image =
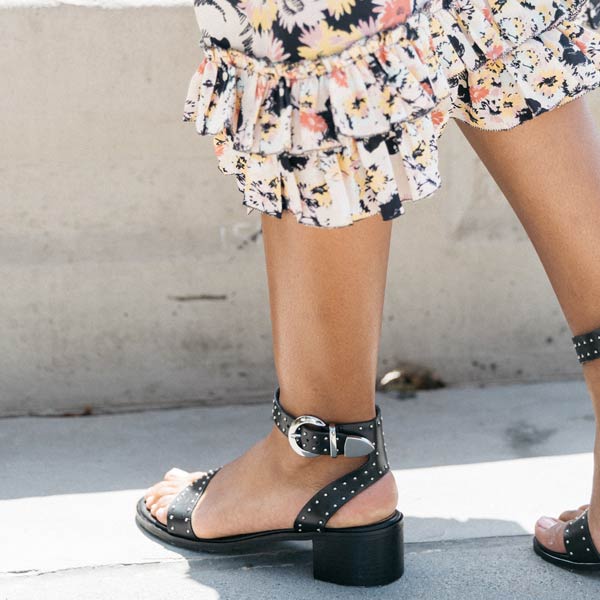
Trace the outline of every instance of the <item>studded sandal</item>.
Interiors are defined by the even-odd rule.
[[[191,515],[200,498],[221,467],[210,471],[186,487],[172,500],[167,510],[167,526],[156,520],[147,508],[143,496],[137,503],[136,523],[145,531],[164,542],[180,547],[202,552],[255,551],[265,542],[292,540],[312,540],[313,558],[313,575],[317,579],[343,585],[370,586],[389,584],[401,577],[404,570],[403,535],[403,515],[397,510],[385,520],[370,525],[342,528],[327,528],[327,522],[341,507],[384,476],[390,469],[387,458],[380,409],[377,405],[375,418],[369,421],[339,424],[327,423],[315,416],[305,415],[294,417],[284,410],[279,401],[280,390],[277,386],[273,399],[273,419],[278,429],[287,436],[292,449],[302,457],[330,456],[365,457],[364,463],[358,468],[328,484],[316,493],[299,512],[292,528],[265,531],[214,538],[200,538],[195,535],[191,526]]]
[[[565,553],[559,553],[549,549],[544,546],[534,537],[534,550],[540,557],[549,562],[568,568],[582,570],[600,570],[600,554],[595,546],[590,533],[588,521],[588,508],[579,517],[568,522],[563,535],[566,551]]]
[[[600,570],[600,553],[593,542],[589,528],[588,519],[589,509],[586,509],[579,517],[568,522],[563,535],[566,551],[565,553],[558,553],[545,547],[534,537],[533,544],[534,550],[540,557],[549,562],[568,568],[582,570]],[[600,358],[600,327],[584,334],[573,336],[572,341],[580,363],[585,363]]]

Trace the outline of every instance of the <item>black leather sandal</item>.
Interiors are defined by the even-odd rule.
[[[328,423],[313,415],[292,416],[284,410],[279,401],[279,387],[273,396],[273,418],[278,429],[287,436],[292,449],[302,457],[330,456],[367,457],[360,467],[325,486],[308,501],[296,517],[293,528],[273,530],[215,538],[198,538],[191,528],[192,511],[211,480],[221,467],[212,470],[182,490],[167,508],[167,526],[155,519],[147,508],[143,496],[137,503],[136,522],[144,531],[171,545],[202,552],[255,551],[266,542],[290,540],[311,540],[313,551],[313,575],[317,579],[343,585],[370,586],[389,584],[401,577],[404,569],[403,534],[403,515],[397,511],[381,522],[365,526],[342,528],[327,528],[327,522],[342,506],[384,476],[389,470],[380,409],[376,406],[376,417],[370,421],[338,424]]]
[[[549,562],[568,568],[580,570],[600,570],[600,555],[593,542],[589,528],[588,521],[588,511],[587,509],[576,519],[569,521],[564,533],[564,538],[566,553],[559,553],[549,549],[544,546],[534,537],[534,550],[540,557]]]
[[[593,543],[588,522],[588,508],[579,517],[570,521],[563,534],[566,552],[561,554],[544,547],[534,536],[533,543],[534,551],[542,558],[547,561],[567,568],[579,570],[600,570],[600,553]],[[585,363],[600,358],[600,328],[587,333],[575,336],[572,339],[576,353],[580,363]]]

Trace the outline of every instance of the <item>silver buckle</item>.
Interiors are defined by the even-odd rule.
[[[337,436],[336,425],[332,424],[328,425],[317,417],[310,415],[302,415],[293,420],[288,431],[288,438],[291,448],[299,455],[305,457],[317,457],[321,454],[312,452],[302,449],[299,443],[301,436],[297,431],[302,425],[311,425],[329,429],[329,445],[330,451],[329,455],[334,458],[338,455]],[[368,455],[375,450],[374,444],[366,438],[361,436],[347,436],[344,445],[344,455],[348,457],[356,457]]]
[[[310,415],[301,415],[292,422],[288,431],[288,439],[291,447],[298,455],[305,457],[315,457],[320,456],[320,454],[307,451],[301,448],[299,444],[301,434],[297,433],[297,430],[304,425],[311,425],[321,427],[328,427],[320,418]]]

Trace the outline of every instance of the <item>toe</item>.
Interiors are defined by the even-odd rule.
[[[177,467],[174,467],[165,473],[164,478],[166,480],[175,480],[184,479],[189,477],[190,473]]]
[[[167,509],[166,507],[162,507],[158,509],[157,510],[154,516],[158,521],[164,525],[166,525],[167,519]]]
[[[163,496],[160,501],[155,504],[153,514],[158,521],[166,525],[167,519],[168,506],[175,497],[175,495]]]
[[[145,497],[147,504],[151,503],[151,499],[155,500],[166,494],[173,493],[181,488],[182,486],[176,482],[162,481],[149,488],[146,492]]]
[[[161,497],[156,503],[156,504],[158,508],[162,508],[167,507],[176,496],[177,494],[172,493],[174,494],[167,494]]]
[[[585,510],[589,508],[589,504],[580,506],[577,510],[568,510],[563,512],[558,518],[562,521],[569,521],[578,518]]]
[[[158,518],[158,513],[164,509],[166,510],[168,506],[171,501],[177,495],[166,495],[159,498],[154,501],[149,507],[149,511],[154,517]]]
[[[545,516],[537,521],[535,528],[535,536],[541,544],[547,548],[556,552],[562,553],[566,552],[565,548],[563,535],[567,522],[560,520]]]

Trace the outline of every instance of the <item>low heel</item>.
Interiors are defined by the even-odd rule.
[[[315,579],[348,586],[374,586],[388,584],[400,578],[404,571],[403,516],[399,514],[383,524],[337,532],[329,530],[313,538],[313,571]]]

